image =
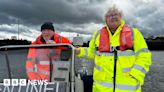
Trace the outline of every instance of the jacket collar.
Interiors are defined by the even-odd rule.
[[[113,36],[116,34],[117,34],[121,31],[123,26],[125,25],[125,21],[123,20],[121,20],[121,25],[118,27]],[[106,22],[105,21],[105,25],[110,35],[111,37],[112,35],[112,34]]]

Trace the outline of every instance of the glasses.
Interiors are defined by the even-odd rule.
[[[118,13],[114,14],[110,14],[106,16],[110,18],[110,19],[113,18],[120,16],[120,14],[116,14]]]

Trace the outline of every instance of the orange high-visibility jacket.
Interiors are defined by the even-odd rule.
[[[60,48],[58,51],[58,48],[56,52],[55,50],[56,53],[54,53],[59,55],[57,56],[55,56],[49,57],[50,53],[50,49],[44,48],[46,49],[40,48],[38,49],[32,48],[29,49],[27,60],[26,63],[26,69],[27,75],[29,80],[50,80],[50,73],[49,69],[50,65],[49,66],[50,62],[50,57],[52,61],[53,60],[56,60],[60,57],[58,57],[60,54]],[[57,43],[66,43],[71,44],[69,40],[67,38],[57,35],[59,34],[53,34],[55,35],[51,38]],[[43,39],[41,34],[36,40],[36,41],[31,44],[46,44],[46,43]]]

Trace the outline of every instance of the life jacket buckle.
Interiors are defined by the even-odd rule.
[[[111,46],[110,48],[111,52],[117,52],[118,51],[118,47],[116,46],[117,47]]]

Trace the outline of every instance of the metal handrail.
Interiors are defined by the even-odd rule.
[[[75,88],[75,68],[74,63],[75,65],[74,61],[75,63],[75,54],[74,50],[75,52],[75,47],[73,45],[69,44],[37,44],[35,45],[14,45],[0,46],[0,51],[3,49],[7,50],[10,49],[18,49],[29,48],[36,47],[34,48],[41,47],[51,47],[64,46],[68,46],[72,48],[72,55],[71,70],[71,75],[70,73],[71,77],[70,75],[71,79],[70,78],[71,86],[71,92],[74,92]]]

